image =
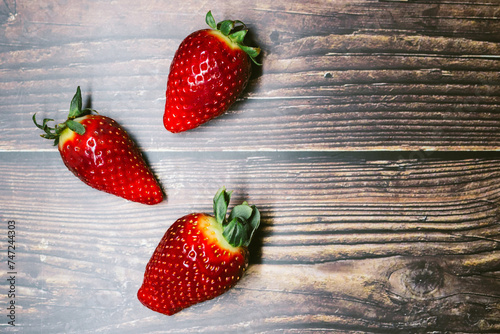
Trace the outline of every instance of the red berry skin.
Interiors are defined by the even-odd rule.
[[[242,276],[248,264],[248,250],[246,246],[234,247],[227,243],[222,235],[222,230],[213,216],[201,213],[185,215],[176,221],[167,231],[160,242],[146,267],[143,283],[138,292],[137,296],[141,303],[152,310],[168,315],[172,315],[190,306],[219,296],[235,285]]]
[[[151,205],[159,203],[163,200],[163,191],[145,162],[138,148],[125,130],[115,121],[109,117],[98,115],[87,115],[73,120],[85,126],[85,133],[81,135],[67,128],[61,133],[58,146],[59,151],[64,163],[71,172],[88,185],[94,188],[132,201]]]
[[[171,132],[176,133],[192,129],[224,113],[236,100],[248,83],[251,71],[251,62],[247,54],[236,44],[218,30],[210,29],[205,29],[194,32],[184,39],[175,54],[170,67],[167,85],[165,111],[163,120],[165,128]]]

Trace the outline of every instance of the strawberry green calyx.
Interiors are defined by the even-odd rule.
[[[46,132],[40,136],[47,139],[54,139],[54,147],[58,144],[60,136],[64,130],[68,128],[73,131],[81,135],[85,134],[85,127],[81,124],[73,120],[80,117],[90,114],[93,110],[88,108],[82,110],[82,100],[80,87],[78,86],[75,94],[71,102],[69,111],[68,118],[65,122],[57,124],[53,127],[49,127],[47,123],[55,120],[46,117],[40,125],[36,120],[36,112],[33,116],[32,119],[36,126],[40,129]]]
[[[216,23],[216,22],[210,10],[206,15],[205,21],[209,27],[220,32],[223,35],[227,37],[247,54],[254,63],[258,65],[263,65],[258,63],[255,58],[261,53],[261,49],[257,47],[251,47],[244,45],[244,39],[248,31],[245,24],[238,20],[235,21],[231,20],[226,20]]]
[[[244,202],[240,205],[234,207],[231,212],[228,219],[226,219],[226,215],[232,191],[228,193],[224,187],[219,189],[214,198],[214,207],[215,219],[222,227],[223,231],[223,235],[227,242],[234,247],[248,247],[256,230],[260,224],[260,213],[255,206],[251,206]]]

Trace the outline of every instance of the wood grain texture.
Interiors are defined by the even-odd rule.
[[[6,317],[9,283],[5,278],[8,252],[0,252],[0,322],[1,333],[463,333],[500,333],[500,70],[500,2],[487,0],[462,1],[336,0],[246,1],[243,8],[238,1],[56,1],[4,1],[0,3],[0,165],[1,241],[7,234],[6,222],[16,220],[17,299],[16,327],[8,326]],[[235,191],[231,205],[247,200],[262,211],[262,224],[251,247],[250,268],[237,286],[218,298],[192,307],[170,318],[141,306],[136,297],[147,261],[166,229],[179,217],[194,211],[210,212],[213,194],[222,184]],[[194,30],[205,28],[203,17],[211,9],[216,19],[239,18],[249,26],[249,44],[262,46],[261,67],[254,67],[249,86],[228,113],[194,131],[173,135],[161,125],[169,64],[181,40]],[[120,122],[136,140],[166,192],[167,201],[151,208],[97,191],[79,182],[64,166],[54,146],[39,137],[30,117],[64,119],[77,85],[81,85],[85,104]]]
[[[18,222],[23,303],[20,317],[26,323],[43,323],[42,332],[190,332],[235,332],[250,333],[279,331],[350,330],[396,333],[438,330],[492,332],[500,330],[500,279],[500,231],[498,206],[500,194],[500,159],[491,157],[407,159],[396,154],[349,154],[300,153],[284,155],[216,153],[207,155],[178,153],[156,153],[148,155],[158,176],[166,185],[169,201],[153,208],[112,197],[83,185],[66,170],[56,153],[11,154],[1,170],[9,181],[0,181],[1,199],[5,216]],[[163,233],[177,217],[195,211],[210,211],[212,192],[220,183],[235,191],[233,204],[245,199],[261,208],[263,222],[253,246],[249,271],[237,287],[222,297],[194,307],[171,318],[156,314],[140,306],[135,297],[146,262]],[[35,187],[45,179],[55,179],[54,190]],[[202,171],[209,171],[210,177],[205,177]],[[25,183],[26,174],[33,176]]]
[[[500,6],[490,3],[451,3],[357,1],[353,2],[293,1],[271,3],[254,0],[247,9],[232,9],[216,1],[211,8],[217,16],[238,17],[249,25],[252,43],[263,47],[262,68],[255,67],[251,82],[238,103],[224,116],[188,134],[176,136],[166,132],[158,121],[163,112],[164,96],[169,65],[178,44],[189,32],[203,27],[204,6],[189,13],[182,8],[196,8],[196,1],[166,3],[159,1],[143,5],[128,1],[118,3],[66,1],[29,4],[16,3],[15,10],[6,8],[1,43],[0,107],[3,115],[1,149],[41,150],[46,148],[33,132],[28,138],[18,132],[33,128],[28,115],[35,112],[62,120],[76,85],[81,85],[90,106],[122,122],[125,127],[135,126],[133,132],[146,150],[219,150],[218,133],[225,133],[226,150],[334,150],[496,150],[500,147],[498,111],[500,95],[498,14]]]

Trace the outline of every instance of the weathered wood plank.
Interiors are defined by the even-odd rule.
[[[500,21],[498,17],[498,2],[460,2],[420,1],[408,2],[359,0],[355,1],[304,1],[297,0],[282,2],[253,1],[245,6],[233,6],[223,1],[214,1],[209,4],[201,4],[197,1],[173,2],[156,1],[143,4],[128,0],[117,3],[100,2],[84,3],[74,1],[33,3],[19,2],[4,9],[2,18],[5,31],[0,40],[4,45],[12,47],[26,47],[48,43],[66,42],[74,38],[70,31],[86,40],[94,40],[98,38],[115,38],[119,36],[131,36],[140,38],[146,36],[177,36],[178,32],[184,35],[199,27],[199,17],[204,15],[210,8],[214,12],[241,19],[252,27],[260,26],[253,34],[266,44],[287,41],[308,35],[345,34],[368,31],[380,31],[384,33],[401,32],[434,36],[463,37],[479,40],[499,41]]]
[[[498,107],[500,96],[500,45],[494,33],[499,21],[496,14],[500,6],[490,3],[375,2],[371,1],[343,2],[290,2],[280,5],[257,1],[248,10],[228,9],[224,3],[215,3],[213,11],[237,16],[249,23],[255,43],[263,46],[263,68],[257,68],[247,90],[227,115],[188,134],[171,136],[161,125],[168,67],[178,44],[189,32],[203,26],[201,7],[190,13],[179,10],[177,5],[153,2],[144,7],[134,3],[81,5],[70,1],[65,3],[26,6],[18,3],[14,15],[6,15],[0,60],[0,110],[3,134],[0,143],[1,150],[39,150],[47,147],[36,135],[25,137],[24,132],[33,128],[30,117],[33,112],[59,119],[63,118],[76,85],[81,85],[92,107],[117,119],[140,141],[145,150],[183,151],[192,149],[210,151],[219,150],[221,133],[225,134],[225,150],[395,150],[498,150],[500,143]],[[36,6],[51,7],[51,13],[44,11],[36,12]],[[121,10],[122,15],[109,19],[110,12]],[[101,27],[101,20],[107,20],[107,30]],[[195,4],[187,1],[186,8]]]
[[[491,291],[498,291],[498,280],[491,269],[478,270],[479,263],[487,263],[489,268],[498,268],[498,254],[493,252],[494,259],[487,255],[430,257],[412,258],[399,257],[365,260],[350,260],[327,264],[270,266],[252,265],[238,286],[219,298],[193,307],[171,318],[155,314],[139,305],[133,298],[133,284],[121,276],[127,274],[129,279],[140,275],[134,270],[124,269],[112,274],[98,265],[90,269],[85,261],[76,269],[74,263],[48,256],[43,259],[44,266],[43,277],[60,277],[65,280],[64,287],[56,280],[44,284],[46,310],[41,314],[26,314],[25,316],[44,319],[50,314],[51,322],[43,321],[42,330],[61,332],[76,332],[85,333],[93,331],[133,333],[137,332],[188,333],[194,331],[204,333],[235,333],[357,330],[361,332],[407,333],[412,332],[429,332],[445,328],[450,332],[495,332],[499,330],[498,294],[484,294],[484,285],[488,285]],[[96,280],[96,275],[107,275],[107,279]],[[471,270],[474,274],[460,274]],[[70,270],[60,266],[72,266]],[[97,283],[101,289],[94,289]]]
[[[295,74],[271,74],[264,76],[249,88],[247,95],[227,114],[201,128],[187,134],[172,135],[162,127],[163,100],[163,83],[155,82],[160,91],[145,90],[147,77],[143,81],[136,79],[137,91],[124,90],[116,91],[119,77],[109,81],[116,82],[111,92],[104,85],[91,95],[93,107],[114,118],[127,128],[145,150],[183,151],[194,147],[198,150],[218,150],[222,132],[226,150],[371,150],[391,149],[414,150],[430,148],[438,150],[497,150],[500,145],[500,120],[498,112],[500,89],[481,80],[496,80],[497,74],[485,72],[448,72],[454,79],[433,79],[433,75],[443,76],[441,71],[344,71],[340,73],[328,72],[332,77],[324,78],[324,74],[318,71]],[[28,93],[31,87],[4,98],[3,114],[5,131],[1,144],[2,149],[38,150],[47,148],[46,143],[37,136],[31,121],[31,112],[39,112],[40,117],[54,117],[63,120],[68,103],[62,100],[73,93]],[[70,79],[53,81],[54,85],[70,86]],[[380,84],[368,83],[375,77],[382,80]],[[292,81],[301,82],[294,87]],[[47,85],[46,80],[38,85]],[[25,132],[32,134],[26,138]],[[300,136],[307,131],[308,136]]]
[[[168,196],[168,202],[152,207],[128,202],[85,186],[65,169],[56,152],[2,154],[0,193],[4,219],[16,219],[19,250],[18,260],[23,308],[19,315],[20,325],[43,322],[42,331],[60,332],[121,331],[127,333],[140,331],[185,332],[260,332],[310,330],[352,330],[393,333],[433,331],[444,328],[453,332],[494,332],[500,330],[499,313],[500,227],[498,223],[500,161],[496,155],[458,154],[433,154],[423,159],[408,159],[404,153],[343,154],[305,153],[147,153],[152,167],[162,181]],[[253,248],[249,272],[236,288],[220,298],[194,307],[172,318],[156,314],[139,305],[135,297],[145,265],[160,236],[176,218],[193,211],[210,211],[212,192],[222,184],[235,191],[233,204],[246,199],[261,209],[263,221]]]

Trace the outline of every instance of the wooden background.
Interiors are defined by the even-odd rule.
[[[307,0],[195,1],[4,0],[0,5],[0,187],[1,215],[0,250],[0,332],[12,333],[500,333],[500,4],[499,0],[443,1]],[[261,209],[263,221],[253,245],[249,271],[236,287],[215,300],[199,304],[169,318],[143,307],[136,298],[146,264],[164,232],[177,217],[196,211],[210,211],[213,194],[223,185],[235,191],[232,204],[247,200]],[[216,19],[241,19],[251,29],[248,44],[262,46],[262,68],[255,67],[250,84],[238,102],[225,115],[193,131],[173,135],[162,126],[165,87],[171,58],[182,39],[194,30],[205,28],[204,15],[211,9]],[[77,85],[81,85],[85,104],[118,121],[133,135],[166,191],[167,201],[151,208],[90,189],[74,177],[64,166],[56,149],[39,135],[31,120],[32,114],[64,120]],[[16,221],[16,327],[7,325],[7,221]]]

